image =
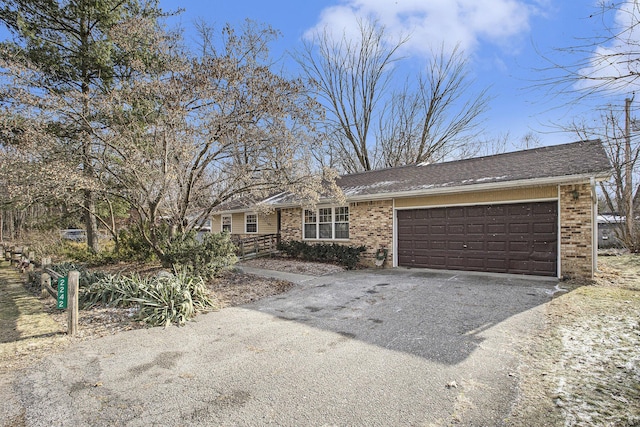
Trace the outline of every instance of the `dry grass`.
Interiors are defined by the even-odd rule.
[[[28,293],[23,285],[25,277],[10,269],[3,269],[0,274],[0,372],[6,372],[24,367],[37,360],[41,357],[56,349],[64,347],[68,342],[64,330],[48,315],[42,302]],[[1,262],[2,266],[6,266],[7,262]]]
[[[579,286],[570,282],[566,284],[576,289],[553,300],[547,307],[548,325],[529,345],[521,370],[521,397],[514,410],[510,425],[607,426],[640,426],[640,257],[631,255],[600,258],[600,271],[591,285]]]

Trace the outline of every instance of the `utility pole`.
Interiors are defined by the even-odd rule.
[[[634,229],[633,225],[634,221],[633,210],[633,186],[631,160],[631,125],[630,110],[632,99],[627,98],[625,101],[625,167],[624,171],[625,175],[624,197],[625,221],[628,242],[631,243],[635,241],[633,233]],[[635,252],[636,248],[628,248]]]

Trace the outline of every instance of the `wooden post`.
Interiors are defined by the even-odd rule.
[[[79,271],[70,271],[68,275],[68,300],[67,304],[68,316],[68,335],[75,336],[78,329],[78,303],[79,281]]]
[[[51,258],[49,257],[43,257],[41,263],[41,267],[44,268],[45,268],[51,265]]]
[[[50,288],[51,284],[51,279],[50,275],[46,273],[42,273],[40,283],[41,291],[41,295],[40,297],[44,299],[48,297],[50,295],[49,294],[46,287],[48,285]]]

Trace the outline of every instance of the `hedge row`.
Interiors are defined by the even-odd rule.
[[[294,258],[299,258],[308,261],[335,263],[345,266],[348,270],[356,267],[360,260],[360,254],[366,250],[366,246],[347,246],[334,243],[330,244],[321,243],[312,245],[305,242],[290,240],[292,241],[281,241],[277,248],[284,254]]]

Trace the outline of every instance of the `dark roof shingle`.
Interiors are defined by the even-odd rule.
[[[342,176],[337,182],[347,198],[362,196],[434,190],[440,188],[461,187],[480,184],[494,184],[550,178],[562,179],[577,176],[592,176],[603,177],[609,174],[611,164],[600,140],[591,140],[538,148],[464,160],[424,165],[414,165],[378,170]]]
[[[434,193],[449,188],[461,189],[467,186],[477,186],[482,184],[507,187],[518,182],[535,185],[535,181],[549,183],[554,182],[560,183],[576,178],[594,177],[600,179],[606,179],[610,175],[612,166],[600,140],[589,140],[488,156],[441,163],[412,165],[371,171],[341,176],[337,181],[347,200],[385,197],[391,194],[399,196]],[[288,206],[297,204],[296,195],[289,193],[280,193],[262,201],[273,206]],[[228,202],[220,206],[219,211],[236,210],[251,208],[242,199]]]

